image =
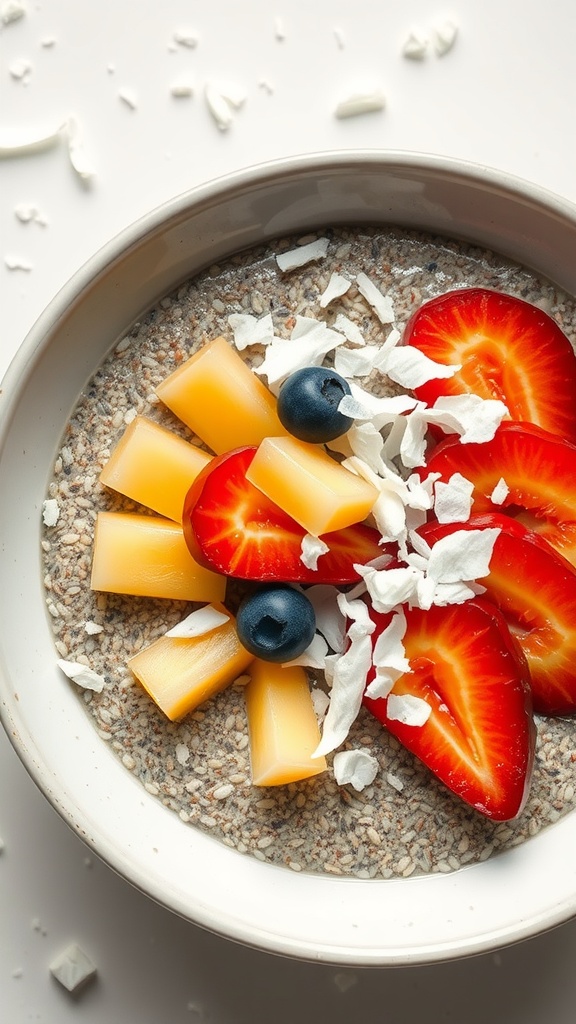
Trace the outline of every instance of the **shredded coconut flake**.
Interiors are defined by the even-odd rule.
[[[254,368],[256,373],[266,375],[269,387],[280,384],[284,379],[297,370],[312,365],[320,365],[325,355],[342,343],[342,336],[328,327],[324,321],[320,321],[308,317],[296,316],[296,324],[289,339],[276,338],[267,346],[264,359],[261,365]]]
[[[333,767],[335,779],[338,785],[350,784],[355,790],[360,792],[373,782],[380,768],[377,759],[367,750],[361,748],[352,750],[341,751],[335,754],[333,760]]]
[[[420,28],[414,28],[409,33],[402,47],[402,55],[407,58],[413,60],[422,60],[426,57],[428,50],[428,39],[425,33]]]
[[[447,20],[436,22],[433,32],[433,39],[435,52],[438,57],[442,57],[452,49],[455,43],[458,32],[458,27],[454,21]]]
[[[361,331],[357,324],[344,314],[340,313],[336,317],[334,323],[334,329],[342,334],[351,344],[363,347],[366,343]]]
[[[105,682],[104,678],[82,663],[58,659],[57,664],[67,677],[81,687],[99,693],[104,689]]]
[[[459,473],[455,473],[449,479],[447,483],[438,480],[435,485],[435,493],[434,510],[439,523],[465,522],[469,519],[472,505],[473,483]]]
[[[339,102],[336,107],[334,113],[336,118],[341,119],[345,119],[369,113],[381,112],[385,109],[386,101],[383,92],[379,90],[367,93],[359,93],[353,94]]]
[[[352,641],[347,651],[335,661],[329,707],[324,723],[322,738],[312,757],[317,757],[331,752],[343,743],[360,709],[368,672],[371,666],[372,648],[370,637],[364,636]]]
[[[175,638],[191,638],[200,636],[210,632],[229,622],[229,617],[211,605],[207,605],[190,613],[186,618],[166,632],[165,636]]]
[[[409,694],[400,695],[391,693],[387,700],[387,715],[390,720],[397,721],[409,726],[420,727],[424,725],[430,716],[432,710],[430,705],[426,701],[419,697]]]
[[[46,499],[43,503],[43,522],[45,526],[52,527],[57,524],[60,512],[60,508],[57,499]]]
[[[349,289],[351,285],[351,281],[339,274],[334,272],[331,276],[327,286],[319,299],[319,303],[322,308],[326,308],[331,302],[345,294]]]
[[[276,262],[281,271],[287,272],[305,265],[311,262],[321,259],[326,255],[329,244],[329,238],[320,238],[313,241],[282,253],[276,254]]]
[[[490,498],[493,504],[499,505],[503,504],[509,493],[509,488],[505,480],[501,477],[492,491]]]
[[[97,635],[103,632],[103,626],[91,620],[87,620],[84,626],[85,632],[89,635]]]
[[[481,579],[488,575],[494,545],[501,531],[496,527],[477,530],[459,530],[441,539],[433,546],[428,563],[428,575],[437,583],[459,583]]]
[[[97,969],[88,956],[77,944],[73,943],[66,948],[61,954],[52,961],[49,967],[50,972],[59,983],[70,992],[75,992],[90,979],[96,975]]]
[[[361,272],[356,276],[356,283],[360,293],[372,307],[381,323],[386,324],[390,324],[394,322],[395,316],[393,306],[390,298],[384,295],[369,277],[365,273]]]
[[[311,534],[306,534],[303,538],[301,544],[301,554],[300,559],[305,566],[311,570],[317,570],[319,557],[329,552],[329,546],[318,537]]]
[[[248,313],[233,313],[228,316],[228,322],[233,332],[233,338],[236,348],[241,351],[252,345],[268,345],[274,340],[274,329],[272,317],[270,313],[264,315],[259,318]]]

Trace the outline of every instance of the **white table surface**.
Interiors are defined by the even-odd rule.
[[[575,67],[576,16],[571,0],[458,0],[446,7],[442,1],[324,0],[242,0],[84,3],[73,0],[27,0],[25,16],[0,28],[0,150],[17,133],[50,131],[72,113],[83,128],[86,155],[96,174],[88,186],[72,171],[64,145],[0,161],[0,375],[50,298],[100,245],[150,208],[199,183],[249,164],[296,153],[355,147],[418,150],[464,158],[515,173],[576,202]],[[576,921],[512,948],[449,964],[399,969],[354,971],[284,960],[241,947],[197,929],[149,901],[90,854],[37,791],[2,732],[0,739],[0,972],[0,1019],[7,1024],[84,1022],[88,1024],[176,1024],[197,1019],[217,1024],[352,1022],[368,1019],[429,1024],[573,1024],[576,1001]],[[98,979],[72,998],[49,975],[48,963],[71,941],[78,942],[98,966]],[[401,56],[402,45],[412,26],[427,31],[449,17],[459,24],[459,34],[452,52],[413,63]],[[247,99],[227,133],[218,131],[206,108],[202,92],[208,80],[231,82],[246,89]],[[335,104],[353,93],[379,90],[387,96],[386,111],[342,121],[333,118]],[[47,224],[20,221],[14,211],[22,204],[33,205]],[[182,80],[194,85],[193,97],[173,97],[171,87]],[[178,32],[198,35],[195,49],[174,41]]]

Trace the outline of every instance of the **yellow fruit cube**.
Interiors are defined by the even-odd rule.
[[[257,445],[265,436],[286,433],[276,414],[276,399],[222,336],[204,346],[161,383],[156,390],[161,401],[217,454],[246,445]]]
[[[320,732],[313,706],[306,671],[298,666],[283,667],[278,664],[255,659],[249,668],[250,682],[244,687],[248,720],[253,785],[268,786],[280,785],[314,776],[326,770],[326,761],[323,756],[312,758],[312,754],[320,742]]]
[[[100,475],[101,482],[107,486],[172,520],[181,523],[184,500],[192,481],[212,458],[209,454],[144,416],[137,416],[128,426]]]
[[[130,659],[128,666],[139,682],[166,716],[173,721],[181,718],[230,684],[245,671],[252,659],[252,655],[241,645],[237,636],[234,617],[219,604],[217,609],[229,615],[229,621],[205,634],[190,638],[162,637]]]
[[[378,496],[377,488],[338,463],[319,446],[301,441],[293,437],[267,437],[261,442],[247,472],[247,479],[283,509],[309,533],[318,536],[363,521],[369,514]]]
[[[91,582],[92,590],[132,595],[205,602],[223,601],[226,583],[224,577],[201,566],[190,555],[180,525],[166,519],[130,513],[105,512],[98,513],[95,530]]]

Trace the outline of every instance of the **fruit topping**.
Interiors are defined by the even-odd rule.
[[[528,423],[517,423],[505,421],[499,427],[493,439],[481,444],[462,444],[457,438],[447,438],[430,453],[426,466],[426,474],[440,474],[441,481],[447,481],[457,472],[474,484],[472,511],[478,513],[489,511],[502,511],[522,521],[540,534],[570,562],[576,566],[576,445]],[[497,487],[501,489],[502,499],[497,506],[492,498]]]
[[[406,610],[407,627],[403,642],[411,668],[396,680],[387,696],[363,698],[365,706],[454,793],[488,817],[497,820],[509,820],[519,815],[527,796],[534,757],[535,737],[527,664],[521,650],[513,641],[502,617],[496,608],[483,599],[475,598],[460,605]],[[371,637],[374,646],[391,617],[371,612],[377,627]]]
[[[250,665],[250,679],[245,688],[245,694],[249,734],[252,781],[255,786],[272,786],[285,784],[314,776],[326,770],[326,760],[323,756],[313,757],[319,738],[319,730],[306,672],[299,666],[283,666],[256,659]]]
[[[248,480],[295,519],[307,532],[315,536],[341,529],[362,521],[368,516],[379,495],[376,487],[337,462],[322,448],[286,435],[286,437],[267,437],[259,446],[247,471]]]
[[[572,441],[576,441],[576,357],[571,344],[555,321],[540,308],[513,296],[481,288],[472,288],[448,292],[423,304],[412,316],[406,327],[404,341],[437,362],[457,365],[461,368],[448,379],[433,379],[415,388],[417,397],[431,406],[440,395],[473,393],[482,398],[500,399],[505,403],[513,420],[531,422]]]
[[[268,661],[283,663],[294,660],[308,648],[315,636],[316,622],[313,606],[303,592],[286,585],[276,584],[261,587],[243,599],[237,612],[237,629],[239,638],[244,647],[255,656]]]
[[[534,709],[543,714],[574,714],[576,710],[576,570],[543,539],[518,521],[497,513],[471,516],[467,523],[453,524],[427,523],[418,532],[431,546],[457,529],[472,530],[497,528],[499,532],[494,545],[489,572],[481,581],[486,590],[486,597],[500,609],[511,631],[524,652],[529,666]]]
[[[343,415],[338,408],[343,397],[352,393],[347,381],[339,374],[323,366],[310,366],[297,371],[289,376],[282,385],[278,396],[277,409],[279,418],[284,427],[294,436],[305,442],[322,443],[335,439],[347,431],[353,424],[352,418]]]
[[[360,576],[356,566],[365,564],[381,554],[379,531],[361,524],[325,534],[322,538],[329,550],[318,558],[316,569],[308,567],[302,558],[306,532],[294,519],[249,482],[246,475],[257,449],[250,445],[215,458],[195,480],[186,498],[183,521],[184,536],[194,558],[207,567],[230,576],[254,581],[344,584],[358,582]]]
[[[157,395],[168,408],[215,452],[220,454],[241,445],[258,444],[265,436],[285,433],[276,413],[276,399],[222,336],[208,343],[186,361],[157,387]]]

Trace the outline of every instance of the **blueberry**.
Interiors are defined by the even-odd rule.
[[[343,397],[352,393],[346,380],[334,371],[326,367],[312,366],[296,371],[288,377],[281,387],[278,397],[277,410],[279,418],[285,428],[294,436],[301,440],[313,443],[321,443],[329,441],[343,434],[352,426],[353,420],[338,411],[338,406]]]
[[[262,587],[242,600],[237,615],[236,626],[239,639],[245,648],[259,658],[274,662],[281,662],[293,660],[308,647],[314,637],[316,625],[313,606],[304,593],[287,585],[276,584]]]

